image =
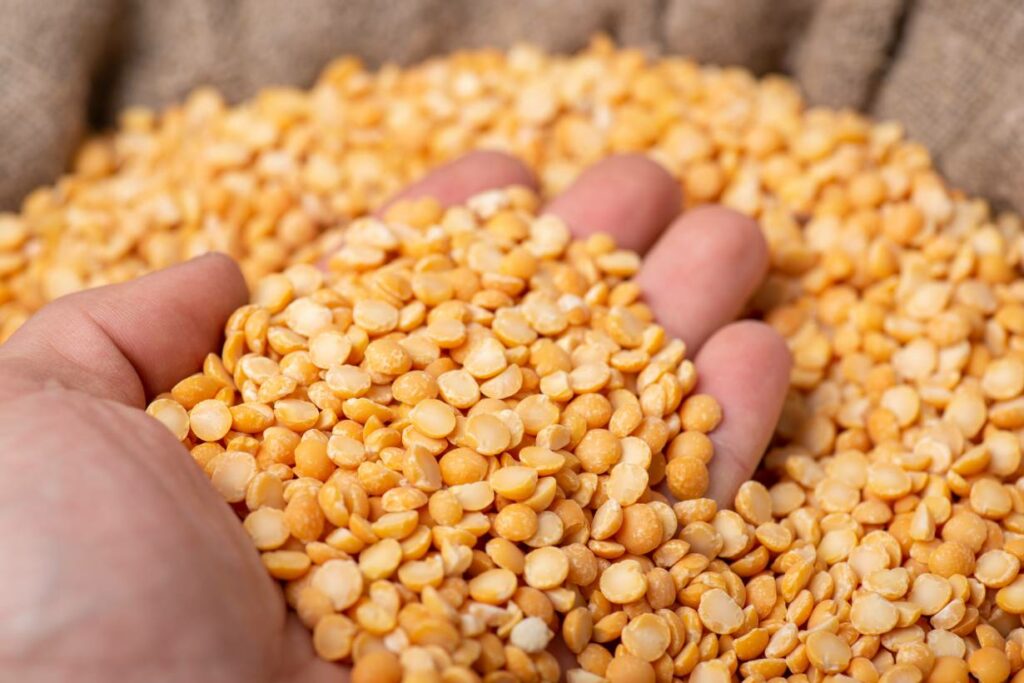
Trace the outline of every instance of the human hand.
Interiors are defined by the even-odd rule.
[[[286,613],[284,604],[232,510],[224,504],[174,436],[142,411],[146,400],[197,369],[206,353],[215,348],[227,315],[246,300],[246,290],[236,267],[224,257],[210,256],[122,285],[89,291],[59,300],[42,310],[0,349],[0,448],[7,465],[0,481],[0,543],[6,559],[0,577],[0,669],[18,680],[316,681],[338,680],[338,668],[316,659],[302,626]],[[730,323],[766,272],[767,252],[758,228],[749,220],[725,209],[705,208],[674,218],[681,204],[676,183],[650,161],[624,156],[598,164],[547,209],[563,217],[577,235],[609,232],[624,246],[648,253],[639,280],[657,317],[671,333],[685,340],[698,368],[701,391],[714,395],[723,406],[724,420],[711,435],[716,453],[711,465],[711,494],[724,504],[757,463],[776,422],[787,385],[789,361],[784,342],[766,326],[752,322]],[[479,152],[441,169],[403,193],[404,198],[432,194],[450,205],[490,187],[534,183],[520,164],[500,155]]]
[[[624,155],[601,161],[582,174],[568,190],[549,203],[545,210],[564,218],[576,238],[606,232],[621,246],[645,256],[637,279],[658,322],[687,345],[687,356],[696,363],[699,381],[696,391],[714,396],[723,408],[723,423],[710,435],[715,455],[710,464],[710,486],[708,496],[729,507],[738,488],[753,473],[776,426],[788,384],[791,357],[783,339],[768,325],[753,320],[734,321],[767,274],[769,253],[761,231],[753,220],[730,209],[714,206],[700,207],[679,215],[682,199],[677,182],[656,163],[638,155]],[[441,168],[402,192],[396,199],[434,196],[449,206],[487,189],[515,184],[535,187],[531,173],[515,160],[497,153],[477,152]]]

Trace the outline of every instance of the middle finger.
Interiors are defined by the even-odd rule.
[[[768,270],[768,253],[761,231],[750,218],[723,207],[700,207],[680,216],[681,194],[678,184],[658,163],[636,154],[609,158],[588,169],[569,188],[546,207],[546,212],[560,216],[578,238],[597,233],[610,233],[618,246],[647,253],[637,280],[658,320],[675,336],[686,341],[690,356],[695,356],[700,346],[717,330],[737,316]]]
[[[675,220],[647,254],[637,280],[658,320],[666,329],[686,342],[689,354],[693,356],[711,335],[738,316],[765,276],[769,259],[767,246],[760,229],[752,219],[732,210],[716,206],[694,208]]]

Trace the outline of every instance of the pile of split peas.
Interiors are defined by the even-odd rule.
[[[310,91],[273,89],[233,108],[207,90],[168,112],[127,111],[117,131],[84,144],[68,177],[27,197],[20,213],[0,215],[0,339],[10,334],[35,308],[63,293],[132,277],[215,248],[238,257],[254,290],[253,302],[230,318],[222,351],[148,408],[186,443],[217,489],[240,510],[250,535],[325,659],[355,662],[355,680],[372,671],[381,681],[555,681],[560,664],[549,650],[560,635],[574,657],[572,683],[697,681],[1002,681],[1023,676],[1024,493],[1019,485],[1024,417],[1024,295],[1021,220],[947,187],[922,146],[906,140],[898,123],[872,123],[856,113],[807,108],[788,81],[621,50],[600,39],[576,56],[551,56],[530,48],[460,53],[407,69],[364,70],[351,58],[332,63]],[[398,205],[381,220],[362,218],[387,196],[435,164],[478,147],[507,150],[536,169],[545,197],[562,189],[584,168],[612,152],[644,151],[679,178],[688,206],[715,201],[757,218],[771,250],[771,271],[750,309],[786,337],[794,358],[791,387],[775,438],[754,481],[743,485],[730,511],[701,496],[718,404],[692,390],[697,378],[680,342],[666,338],[630,281],[638,258],[601,238],[574,243],[557,220],[535,217],[538,198],[520,189],[489,193],[445,212],[430,200]],[[337,248],[345,234],[328,276],[310,265]],[[664,480],[674,500],[650,490]]]

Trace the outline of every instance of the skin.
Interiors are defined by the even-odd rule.
[[[233,681],[313,683],[348,679],[313,654],[308,633],[286,610],[278,588],[265,572],[235,513],[219,498],[187,452],[163,426],[142,412],[148,399],[198,369],[206,352],[217,349],[225,318],[248,297],[239,269],[226,256],[210,255],[123,285],[100,288],[66,297],[46,306],[0,349],[0,450],[5,464],[0,482],[0,670],[19,681]],[[713,394],[723,406],[724,421],[713,434],[712,495],[724,504],[752,471],[771,436],[786,391],[790,361],[784,341],[762,322],[732,322],[767,271],[767,250],[758,228],[747,218],[723,208],[703,208],[678,217],[681,200],[677,183],[655,164],[635,155],[598,163],[545,209],[564,218],[577,235],[608,231],[622,244],[647,253],[639,279],[655,312],[669,332],[684,339],[701,375],[699,390]],[[501,154],[479,152],[446,165],[404,191],[401,198],[431,195],[450,205],[482,190],[511,184],[536,185],[522,164]]]

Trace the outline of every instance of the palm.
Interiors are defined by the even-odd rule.
[[[31,395],[5,414],[0,433],[10,445],[32,437],[38,443],[32,451],[11,449],[18,477],[3,484],[41,482],[40,496],[19,496],[17,490],[4,490],[0,496],[20,506],[9,518],[31,519],[46,532],[21,535],[13,529],[14,557],[34,558],[43,571],[28,571],[29,591],[20,595],[49,607],[28,612],[39,629],[46,629],[48,620],[80,621],[84,628],[68,631],[60,646],[72,652],[88,652],[97,633],[105,633],[127,646],[117,668],[141,673],[170,661],[193,662],[211,672],[237,666],[250,669],[259,662],[242,657],[245,643],[267,642],[282,619],[270,586],[254,563],[227,510],[210,496],[209,485],[180,456],[178,445],[136,410],[61,389]],[[45,411],[59,428],[47,434],[25,434],[33,414]],[[74,450],[74,467],[53,456]],[[109,595],[119,595],[119,605],[108,605]],[[161,653],[156,657],[136,659],[143,652]],[[3,602],[19,599],[18,595],[6,595]],[[142,579],[125,583],[125,576]]]
[[[0,539],[5,553],[5,578],[0,583],[0,667],[45,680],[111,680],[115,670],[122,680],[287,681],[282,672],[331,673],[331,667],[316,661],[305,637],[286,642],[292,633],[279,592],[267,575],[235,517],[166,429],[132,405],[194,364],[214,343],[224,316],[245,295],[235,268],[224,258],[214,258],[187,265],[172,278],[150,277],[116,303],[140,315],[126,318],[98,291],[67,300],[39,315],[40,335],[29,332],[5,347],[0,359],[0,453],[4,454],[6,476],[0,478]],[[195,274],[222,279],[224,301],[214,302],[208,318],[196,317],[185,325],[192,332],[184,345],[169,334],[142,347],[122,332],[148,329],[162,335],[172,329],[158,309],[151,316],[132,305],[133,300],[165,300]]]
[[[0,478],[0,533],[10,578],[0,582],[0,662],[25,660],[39,677],[106,681],[115,670],[127,680],[271,681],[276,673],[304,668],[301,656],[282,661],[296,646],[284,643],[288,636],[283,602],[234,516],[166,429],[136,409],[63,386],[46,386],[28,373],[19,372],[16,381],[6,383],[0,409],[0,446],[9,476]],[[316,664],[308,644],[303,654],[310,665]]]
[[[224,320],[247,297],[237,269],[225,258],[201,259],[123,286],[76,295],[49,306],[0,350],[0,450],[7,466],[0,480],[0,542],[5,558],[0,587],[0,668],[25,674],[19,680],[72,678],[76,680],[301,681],[338,680],[338,669],[314,658],[307,634],[294,618],[288,619],[279,589],[270,581],[240,524],[173,436],[138,408],[193,370],[217,344]],[[765,247],[746,220],[723,212],[669,223],[679,206],[678,190],[651,162],[623,158],[601,166],[549,207],[574,227],[611,232],[626,246],[651,252],[640,281],[647,286],[653,307],[670,331],[688,341],[702,377],[702,389],[719,397],[727,417],[714,436],[718,459],[712,470],[712,494],[725,501],[755,465],[778,416],[789,370],[783,342],[764,326],[727,324],[756,286],[765,268]],[[493,154],[460,161],[412,188],[408,194],[432,194],[449,203],[489,187],[532,181],[517,164]],[[678,242],[706,223],[716,224],[680,255]],[[702,292],[700,297],[678,297],[680,286]]]

